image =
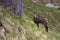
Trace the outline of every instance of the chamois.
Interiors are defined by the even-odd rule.
[[[47,24],[48,22],[47,18],[45,18],[41,16],[35,12],[33,15],[33,20],[34,22],[37,26],[39,29],[39,23],[43,24],[45,28],[46,32],[48,32],[48,28]]]

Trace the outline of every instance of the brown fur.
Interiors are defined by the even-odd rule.
[[[36,13],[35,13],[33,18],[34,22],[37,26],[38,27],[39,27],[39,23],[42,23],[44,26],[46,31],[48,32],[48,28],[47,24],[48,20],[47,22],[46,18],[43,17]]]

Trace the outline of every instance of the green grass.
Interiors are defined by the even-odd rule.
[[[1,13],[0,14],[3,14],[2,21],[4,23],[5,22],[6,24],[3,25],[7,25],[8,24],[11,28],[14,29],[14,33],[13,34],[11,34],[12,37],[16,37],[17,36],[17,33],[21,35],[24,34],[25,38],[28,40],[29,38],[30,40],[60,40],[60,31],[59,31],[60,29],[59,29],[59,25],[58,25],[60,23],[60,18],[59,17],[60,17],[60,10],[58,10],[53,8],[48,8],[48,7],[46,7],[40,3],[33,3],[32,1],[29,0],[23,0],[24,6],[26,6],[26,8],[24,8],[25,9],[24,12],[22,16],[24,17],[20,18],[16,16],[13,16],[7,12],[4,11],[1,11]],[[49,32],[48,33],[45,31],[44,26],[41,24],[39,25],[39,28],[37,28],[36,24],[33,22],[33,15],[35,10],[38,13],[42,16],[48,17],[49,22],[48,22]],[[19,22],[19,27],[21,28],[21,30],[23,32],[19,33],[19,32],[17,32],[17,29],[16,29]],[[54,16],[54,18],[52,18],[50,15],[49,17],[48,16],[46,16],[49,13],[50,10],[52,13],[53,16]],[[32,9],[27,9],[28,7],[31,7]],[[7,19],[10,19],[10,22],[9,21],[7,21]],[[52,29],[50,29],[50,26]],[[56,23],[56,21],[58,22]],[[14,25],[12,23],[14,23]],[[6,19],[6,18],[8,18]],[[38,35],[40,35],[38,36]],[[2,10],[2,9],[1,9]],[[58,23],[58,24],[57,24]],[[15,33],[16,33],[16,34]],[[10,34],[9,34],[10,35]],[[46,37],[46,38],[45,38]]]

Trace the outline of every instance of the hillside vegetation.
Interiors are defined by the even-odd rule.
[[[24,5],[23,3],[24,8],[24,12],[23,13],[22,18],[15,16],[13,16],[8,12],[4,10],[3,11],[3,7],[0,7],[0,14],[2,15],[2,19],[1,20],[3,24],[4,28],[5,26],[6,28],[9,32],[6,32],[5,39],[8,40],[60,40],[60,26],[59,28],[60,24],[60,10],[46,7],[42,4],[38,2],[36,3],[31,2],[33,1],[27,0],[23,0]],[[46,32],[43,24],[40,24],[38,29],[36,25],[33,21],[33,17],[34,11],[35,11],[40,14],[40,15],[48,18],[49,22],[48,23],[49,30],[50,31]],[[0,38],[0,40],[3,40],[3,38]],[[3,28],[2,26],[2,29],[0,29],[1,31]],[[19,29],[19,30],[18,31],[18,29]]]

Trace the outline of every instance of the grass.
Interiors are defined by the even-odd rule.
[[[14,29],[14,31],[13,34],[11,34],[12,37],[16,37],[16,36],[19,37],[17,36],[17,33],[21,35],[24,34],[25,37],[27,40],[60,40],[59,36],[60,37],[60,31],[58,32],[58,30],[57,29],[59,29],[60,30],[59,28],[59,25],[58,25],[60,23],[60,18],[59,17],[60,17],[60,10],[54,9],[53,8],[49,8],[44,6],[45,6],[39,3],[33,3],[32,1],[29,0],[23,0],[24,6],[26,6],[26,8],[24,8],[24,13],[23,13],[22,18],[20,18],[16,16],[13,16],[7,12],[4,11],[1,11],[1,13],[0,14],[3,14],[2,21],[4,23],[5,22],[5,24],[4,24],[6,26],[6,25],[9,25],[11,28]],[[33,22],[33,15],[35,10],[37,13],[39,13],[41,16],[48,17],[49,20],[48,26],[49,26],[49,32],[48,33],[45,31],[44,26],[41,24],[39,25],[39,28],[37,28],[36,24]],[[19,24],[19,27],[20,27],[22,32],[20,33],[17,31],[17,26]],[[50,10],[52,12],[52,16],[54,16],[54,18],[51,17],[51,16],[48,15],[48,16],[46,16],[49,13]],[[27,9],[28,7],[31,7],[32,9]],[[50,27],[53,29],[50,29]],[[9,21],[7,19],[9,19]],[[8,18],[6,19],[6,18]],[[56,22],[56,21],[58,21]],[[15,23],[13,24],[13,23]],[[40,35],[38,36],[38,35]],[[49,16],[49,17],[48,16]],[[58,23],[58,24],[57,23]],[[8,26],[7,26],[8,27]],[[10,34],[9,34],[10,35]],[[8,35],[7,35],[8,36]],[[21,37],[22,37],[22,36]]]

